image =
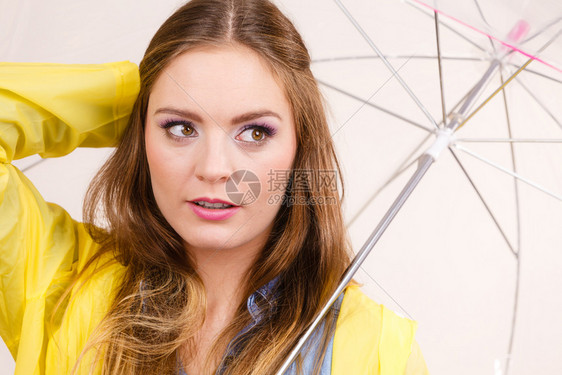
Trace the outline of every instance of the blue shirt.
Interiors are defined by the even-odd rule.
[[[247,308],[252,318],[252,322],[241,331],[231,342],[227,348],[225,356],[235,356],[239,349],[234,344],[240,336],[246,333],[261,321],[266,312],[260,306],[259,299],[263,300],[268,311],[275,308],[276,300],[276,294],[275,289],[278,279],[276,278],[265,285],[256,290],[247,300]],[[322,322],[316,329],[312,336],[309,338],[301,351],[303,358],[302,364],[303,374],[312,374],[314,369],[314,361],[322,343],[321,340],[326,323]],[[320,375],[330,375],[332,359],[334,337],[333,334],[327,347],[326,352],[321,367]],[[344,294],[342,293],[332,307],[336,313],[334,319],[337,319],[343,298]],[[294,362],[286,371],[283,375],[297,375],[296,363]],[[188,375],[181,365],[180,370],[178,375]],[[222,374],[225,368],[218,368],[217,374]]]

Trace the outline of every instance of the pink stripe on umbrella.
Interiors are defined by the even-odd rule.
[[[529,58],[537,61],[557,71],[562,73],[562,69],[559,68],[543,60],[537,56],[524,51],[512,44],[518,41],[529,31],[530,27],[526,21],[520,20],[510,32],[508,36],[508,41],[504,41],[473,26],[464,22],[441,11],[419,0],[413,0],[414,2],[426,7],[437,13],[453,20],[500,43],[504,46],[522,54],[523,55]]]

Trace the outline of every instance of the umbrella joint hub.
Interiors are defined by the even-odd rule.
[[[449,147],[452,142],[453,144],[454,138],[454,130],[448,127],[444,127],[439,129],[436,133],[436,138],[434,142],[423,154],[428,155],[434,160],[432,161],[436,161],[440,154],[445,148]]]

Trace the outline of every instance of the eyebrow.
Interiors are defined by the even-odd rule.
[[[231,119],[231,124],[235,125],[240,123],[247,122],[263,117],[275,117],[282,121],[282,117],[277,113],[273,111],[267,110],[259,110],[257,111],[253,111],[239,115]],[[154,114],[164,113],[177,115],[182,117],[191,119],[197,122],[203,122],[202,118],[196,113],[186,110],[169,107],[164,107],[156,110]]]
[[[275,117],[279,119],[279,120],[283,120],[281,116],[275,112],[267,110],[262,110],[264,111],[258,111],[250,112],[234,117],[231,121],[232,124],[236,124],[244,122],[248,122],[262,117]]]
[[[154,112],[155,116],[157,114],[163,113],[176,115],[181,117],[188,118],[192,119],[198,122],[202,122],[202,118],[197,114],[193,112],[186,110],[182,110],[170,107],[164,107],[158,109]]]

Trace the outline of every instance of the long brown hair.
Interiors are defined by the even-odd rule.
[[[94,259],[112,251],[117,261],[126,266],[126,272],[111,308],[84,350],[96,349],[103,358],[103,374],[177,374],[177,350],[193,341],[205,318],[205,293],[203,284],[179,236],[165,220],[153,197],[144,142],[144,123],[151,88],[163,69],[178,55],[204,45],[242,44],[260,55],[282,84],[293,112],[297,138],[297,149],[293,171],[335,171],[340,172],[325,114],[322,98],[310,69],[310,56],[294,25],[268,0],[193,0],[180,8],[161,26],[150,43],[140,66],[141,87],[129,124],[117,149],[92,182],[86,197],[84,215],[92,236],[102,246]],[[221,364],[225,374],[272,374],[281,364],[285,355],[310,323],[335,288],[349,260],[349,246],[341,211],[344,184],[340,182],[341,195],[332,183],[314,185],[311,189],[287,189],[287,203],[279,209],[269,239],[248,275],[244,295],[247,299],[256,289],[277,277],[276,307],[249,332],[241,336],[237,335],[251,320],[245,301],[238,307],[235,318],[216,341],[206,360],[206,372],[214,372]],[[325,343],[316,361],[317,371],[323,358],[327,339],[333,332],[335,325],[329,314],[326,320]],[[237,345],[236,358],[223,357],[226,346],[235,336]]]

